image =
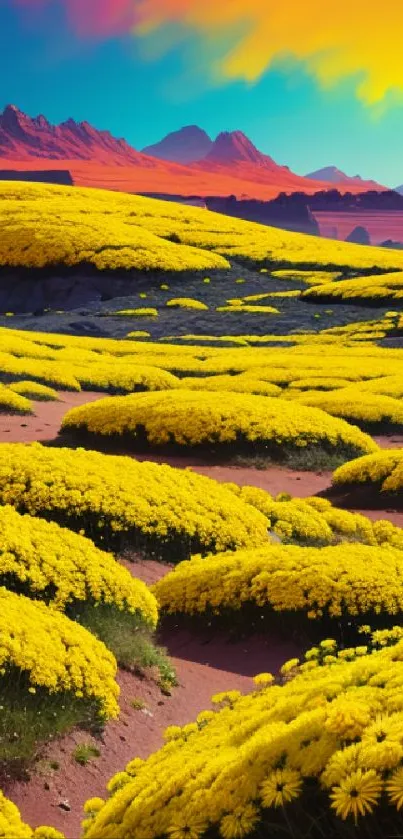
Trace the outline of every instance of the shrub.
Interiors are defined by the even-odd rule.
[[[20,812],[16,806],[0,792],[0,835],[6,839],[37,839],[64,839],[63,834],[51,827],[38,827],[35,831],[22,821]]]
[[[181,378],[180,385],[187,390],[196,390],[236,392],[270,396],[275,396],[281,393],[281,388],[276,385],[269,382],[262,381],[249,374],[232,375],[223,375],[199,377],[194,376]]]
[[[141,463],[128,457],[117,457],[84,450],[54,449],[35,444],[29,445],[17,444],[0,444],[0,502],[11,504],[21,511],[51,519],[83,532],[98,544],[114,546],[117,550],[128,544],[133,548],[147,551],[153,556],[177,561],[197,551],[227,550],[251,544],[264,544],[267,539],[267,524],[264,516],[240,500],[214,480],[191,472],[153,463]]]
[[[120,436],[125,434],[141,447],[148,445],[159,446],[174,442],[177,446],[189,447],[204,445],[231,446],[232,453],[246,451],[279,458],[284,457],[284,447],[294,450],[300,448],[307,452],[316,446],[324,446],[329,452],[339,451],[348,458],[347,452],[370,452],[377,449],[376,444],[356,428],[317,409],[309,408],[276,398],[221,392],[175,390],[135,396],[109,398],[72,409],[64,416],[62,430],[85,430],[91,434]]]
[[[403,422],[403,408],[400,402],[392,397],[369,393],[349,387],[343,387],[328,393],[321,393],[310,391],[299,394],[295,394],[295,398],[301,403],[308,406],[322,409],[332,416],[340,417],[353,422],[364,428],[370,428],[374,426],[401,426]]]
[[[94,700],[98,703],[100,712],[105,718],[117,716],[118,708],[117,699],[119,690],[115,681],[116,661],[111,652],[87,630],[60,613],[39,602],[0,588],[0,634],[2,641],[0,653],[0,666],[6,679],[8,670],[15,668],[28,676],[32,690],[44,688],[51,693],[70,692],[76,696]]]
[[[33,406],[29,399],[24,396],[14,392],[4,385],[0,383],[0,413],[15,414],[29,414],[33,412]]]
[[[118,361],[112,358],[94,362],[85,366],[75,366],[75,372],[81,384],[85,389],[95,388],[102,391],[122,393],[140,392],[152,390],[163,390],[178,387],[179,381],[175,375],[158,367],[132,364],[123,359]]]
[[[109,799],[85,806],[87,817],[83,827],[86,839],[112,835],[117,839],[133,835],[162,839],[187,836],[233,839],[246,836],[294,836],[302,839],[324,835],[334,838],[399,834],[402,794],[403,642],[371,653],[364,647],[338,653],[334,641],[327,639],[320,650],[313,650],[309,659],[299,667],[298,659],[285,663],[282,679],[276,684],[269,673],[257,675],[255,692],[245,696],[231,690],[212,697],[217,710],[202,712],[193,724],[169,727],[165,733],[166,744],[146,760],[134,759],[108,783]]]
[[[196,310],[205,311],[209,309],[208,305],[198,300],[190,298],[172,298],[165,303],[167,307],[177,308],[192,309]]]
[[[403,486],[403,449],[385,449],[371,455],[352,460],[336,470],[333,475],[333,484],[337,487],[343,487],[351,485],[355,485],[371,487],[371,485],[385,493],[391,492],[399,493]]]
[[[21,515],[11,507],[7,505],[0,508],[0,584],[24,594],[51,602],[54,608],[64,610],[76,603],[88,601],[92,604],[105,604],[141,617],[144,622],[152,627],[156,627],[158,615],[155,599],[142,581],[136,579],[110,555],[99,549],[88,539],[56,524],[26,515]]]
[[[131,317],[129,316],[138,317],[158,317],[158,309],[151,307],[140,307],[133,309],[119,310],[112,313],[112,314],[122,316]]]
[[[251,305],[243,304],[238,306],[236,305],[232,305],[217,307],[216,311],[219,312],[243,313],[254,314],[279,314],[279,310],[275,308],[270,306],[258,305]]]
[[[56,390],[52,388],[34,381],[23,381],[13,382],[8,385],[9,389],[18,394],[37,401],[55,401],[59,398]]]
[[[284,541],[291,541],[311,545],[326,545],[335,544],[343,540],[359,541],[372,545],[379,543],[374,531],[374,524],[364,516],[333,507],[330,501],[320,498],[295,498],[279,496],[275,499],[265,490],[251,486],[240,487],[234,484],[225,484],[239,497],[262,512],[267,518],[272,531]],[[382,542],[387,542],[388,538],[385,532]],[[398,528],[394,528],[403,536],[403,532]],[[398,538],[393,533],[393,538]]]
[[[359,278],[340,281],[336,283],[325,283],[307,290],[303,293],[302,298],[308,301],[318,299],[329,299],[337,303],[340,299],[344,303],[360,301],[372,301],[399,300],[403,298],[403,272],[396,272],[387,274],[372,276],[367,276]]]
[[[196,559],[181,563],[152,588],[163,611],[173,614],[216,614],[240,610],[246,603],[268,612],[298,612],[309,618],[336,617],[343,623],[374,614],[396,615],[403,612],[403,552],[391,547],[385,548],[356,544],[343,544],[321,548],[277,545]]]

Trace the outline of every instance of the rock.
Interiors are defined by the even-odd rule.
[[[71,806],[68,800],[69,799],[63,799],[58,803],[58,807],[64,811],[68,812],[71,811]]]
[[[366,245],[370,245],[371,243],[370,237],[368,231],[363,226],[357,225],[348,235],[345,240],[347,242]]]

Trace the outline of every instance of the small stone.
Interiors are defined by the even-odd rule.
[[[69,799],[63,799],[58,803],[59,808],[67,812],[71,811],[71,806],[68,800]]]

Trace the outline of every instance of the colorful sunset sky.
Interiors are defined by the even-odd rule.
[[[302,174],[329,164],[394,187],[403,182],[403,63],[401,59],[401,34],[403,30],[403,0],[273,0],[0,0],[0,49],[1,107],[11,102],[32,116],[42,113],[54,123],[71,116],[124,137],[138,149],[187,124],[197,124],[214,137],[219,131],[242,129],[260,149]]]

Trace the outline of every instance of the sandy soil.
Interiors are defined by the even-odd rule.
[[[118,673],[121,692],[121,715],[119,720],[108,724],[101,741],[95,741],[101,755],[82,768],[73,760],[72,753],[77,743],[92,741],[84,732],[77,732],[49,746],[28,783],[14,783],[4,790],[19,807],[24,819],[34,827],[43,824],[50,824],[64,831],[67,839],[78,839],[83,805],[90,796],[103,796],[108,779],[135,756],[145,757],[161,745],[165,727],[172,724],[182,725],[193,720],[201,710],[209,707],[212,694],[228,689],[238,689],[245,692],[253,688],[252,676],[263,671],[276,672],[283,662],[299,653],[295,645],[277,637],[255,637],[232,644],[223,636],[196,635],[178,628],[162,635],[160,641],[169,651],[179,679],[179,685],[170,696],[163,695],[155,683],[126,672]],[[258,486],[274,494],[283,491],[302,497],[312,495],[330,486],[331,473],[294,472],[277,466],[266,470],[228,466],[207,466],[197,459],[172,457],[168,458],[146,455],[137,459],[164,462],[183,468],[188,467],[218,480]],[[35,403],[35,417],[0,416],[0,442],[50,440],[56,437],[64,414],[70,407],[101,398],[105,394],[62,392],[58,403]],[[169,570],[170,566],[143,560],[133,565],[127,558],[123,563],[148,584],[152,584]],[[387,518],[403,527],[403,514],[392,510],[361,511],[372,519]],[[403,446],[403,436],[376,438],[381,446]],[[135,710],[131,704],[134,699],[140,699],[146,704],[142,710]],[[59,768],[52,769],[50,761],[55,761]]]

